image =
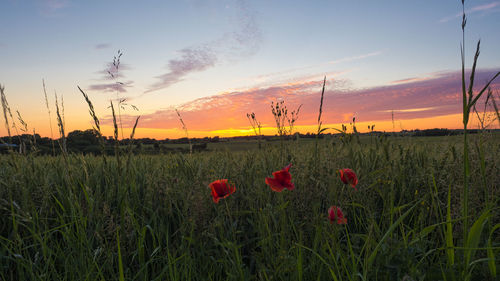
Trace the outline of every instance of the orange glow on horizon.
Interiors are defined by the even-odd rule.
[[[293,132],[316,134],[317,128],[317,117],[321,91],[322,80],[312,80],[310,76],[291,82],[226,92],[198,98],[180,105],[176,109],[172,107],[155,109],[150,109],[145,112],[119,112],[119,138],[130,138],[131,129],[140,113],[140,117],[134,138],[174,139],[187,137],[191,138],[249,136],[255,135],[246,117],[249,112],[253,113],[262,125],[261,135],[276,135],[275,121],[268,107],[274,102],[284,100],[290,111],[301,106],[300,117],[297,121]],[[367,132],[369,126],[375,125],[375,131],[394,131],[437,128],[463,129],[460,98],[460,71],[450,71],[432,75],[432,79],[409,78],[396,85],[379,86],[370,88],[345,91],[337,88],[337,80],[331,78],[326,85],[329,90],[325,90],[322,112],[323,128],[330,128],[324,133],[336,133],[342,127],[342,123],[348,125],[355,115],[359,132]],[[28,124],[27,134],[35,132],[45,137],[59,138],[54,109],[51,117],[42,107],[29,109],[23,117]],[[92,119],[88,114],[87,105],[80,99],[66,102],[66,108],[72,108],[64,114],[66,135],[71,131],[91,129],[94,125]],[[113,136],[113,118],[106,101],[102,99],[97,102],[98,113],[102,134],[106,136]],[[490,128],[499,128],[495,112],[489,112]],[[471,113],[469,128],[479,128],[476,114]],[[477,72],[480,78],[490,76],[490,69]],[[187,127],[187,134],[183,129],[176,110],[181,113],[183,121]],[[7,136],[7,129],[0,125],[0,136]],[[492,85],[492,89],[500,90],[500,81]],[[23,132],[11,129],[12,136]],[[11,128],[13,119],[19,125],[15,115],[9,121]],[[483,98],[479,103],[485,102]]]
[[[436,128],[463,129],[462,118],[462,113],[432,117],[398,120],[393,123],[392,120],[370,121],[356,122],[357,130],[362,133],[368,132],[368,126],[375,125],[374,130],[390,132],[395,131],[420,129],[420,130]],[[255,136],[253,128],[246,124],[238,128],[232,128],[213,130],[188,130],[189,138],[218,137]],[[186,137],[186,133],[180,126],[177,128],[141,128],[140,120],[135,132],[134,138],[152,138],[160,140],[165,138],[174,139]],[[69,120],[65,129],[66,134],[74,130],[84,130],[92,128],[92,124],[87,120]],[[295,125],[292,132],[298,132],[304,134],[309,133],[314,134],[317,130],[317,124],[309,125]],[[347,125],[349,132],[350,130],[349,121],[341,123],[333,123],[323,124],[321,128],[330,128],[323,133],[337,133],[336,129],[342,129],[342,124]],[[262,135],[277,135],[276,127],[267,125],[261,128]],[[471,114],[468,129],[475,129],[480,128],[476,115]],[[114,128],[108,125],[100,125],[103,135],[112,137]],[[50,137],[51,133],[49,128],[42,127],[45,130],[36,130],[35,132],[43,137]],[[132,128],[123,127],[123,138],[129,138],[132,130]],[[58,139],[59,135],[57,125],[53,123],[53,137]],[[489,128],[496,129],[500,128],[498,121],[492,122]],[[7,135],[5,127],[0,130],[0,135],[4,136]],[[118,138],[122,139],[122,133],[120,130]],[[11,129],[11,134],[16,135],[15,131]],[[346,117],[345,121],[351,119]],[[33,133],[31,128],[29,134]]]
[[[356,122],[357,130],[362,133],[368,132],[368,126],[375,125],[374,130],[390,132],[396,131],[421,129],[420,130],[437,128],[458,129],[463,129],[462,118],[462,114],[451,114],[442,116],[402,120],[395,120],[394,125],[391,120],[379,121]],[[255,134],[251,126],[239,128],[231,128],[220,130],[188,130],[189,137],[194,138],[213,137],[217,136],[222,137],[249,136],[254,136]],[[163,139],[168,138],[173,139],[186,137],[185,133],[181,128],[165,129],[160,129],[140,128],[140,122],[139,126],[136,130],[135,138],[148,138]],[[314,134],[317,130],[317,124],[312,125],[300,125],[294,126],[293,132],[298,132],[303,134],[310,133]],[[323,124],[321,128],[330,128],[323,133],[330,133],[334,134],[338,132],[332,128],[341,129],[342,124],[347,125],[350,131],[349,122],[345,123],[339,123]],[[262,127],[260,132],[264,135],[277,135],[276,127]],[[478,129],[478,124],[476,116],[471,116],[471,120],[468,127],[470,129]],[[112,135],[112,127],[108,126],[103,128],[104,135]],[[124,129],[124,135],[126,139],[130,135],[130,128]],[[497,121],[489,128],[499,128]]]

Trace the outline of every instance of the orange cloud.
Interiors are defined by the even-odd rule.
[[[392,80],[391,84],[401,84],[405,83],[418,82],[428,80],[433,78],[429,77],[411,77],[413,78],[409,78],[393,81]]]
[[[458,115],[462,110],[460,72],[437,73],[432,79],[416,80],[405,83],[351,91],[338,90],[336,79],[328,79],[325,93],[322,119],[324,124],[333,124],[348,123],[354,115],[357,121],[379,124],[376,128],[389,130],[393,128],[392,119],[394,114],[396,129],[419,129],[439,127],[460,128],[461,117],[457,119],[459,123],[440,117]],[[296,125],[298,130],[314,132],[317,121],[322,81],[306,81],[298,83],[292,83],[262,88],[243,90],[197,99],[178,108],[191,135],[246,135],[251,133],[246,114],[253,111],[264,127],[271,128],[275,125],[270,106],[271,102],[281,99],[285,101],[289,111],[296,109],[299,105],[303,105]],[[180,129],[181,125],[174,110],[168,109],[141,116],[138,127],[142,130]],[[492,76],[492,70],[481,70],[476,73],[476,81],[484,81]],[[133,124],[135,117],[126,115],[121,117],[128,126]],[[492,89],[500,89],[500,81],[495,81],[492,85]],[[111,119],[107,118],[103,123],[109,123]],[[172,134],[165,131],[166,136]],[[273,134],[273,130],[268,131]]]
[[[355,123],[359,132],[368,132],[367,126],[375,125],[375,130],[388,132],[395,131],[399,131],[404,129],[408,130],[417,128],[423,130],[425,129],[440,128],[461,129],[463,125],[462,122],[462,114],[451,114],[441,116],[433,117],[399,120],[393,124],[391,120],[379,121],[372,122],[368,121]],[[189,137],[213,137],[215,136],[226,137],[254,135],[253,129],[248,125],[246,128],[213,130],[189,130]],[[184,132],[180,127],[171,129],[159,129],[141,128],[136,131],[136,138],[154,138],[158,139],[169,138],[181,138],[186,136]],[[315,123],[310,125],[299,125],[294,127],[294,132],[306,133],[310,132],[314,132],[318,129]],[[341,129],[341,125],[349,122],[342,123],[331,123],[323,124],[323,128],[330,128],[324,133],[337,133],[336,129]],[[273,135],[277,134],[276,128],[272,126],[267,126],[262,128],[262,134],[267,135]],[[474,115],[472,116],[470,128],[473,129],[478,128],[478,123]],[[112,127],[106,126],[104,129],[105,135],[112,135]],[[125,136],[129,135],[131,129],[125,129]]]
[[[449,72],[434,75],[429,79],[365,89],[345,91],[343,85],[345,81],[333,79],[327,80],[322,117],[323,127],[341,128],[341,123],[349,123],[354,115],[361,131],[369,125],[376,124],[375,129],[388,131],[406,129],[421,129],[438,127],[461,128],[462,111],[460,72]],[[302,104],[299,117],[295,125],[296,130],[303,133],[316,131],[317,117],[319,107],[322,79],[296,82],[265,87],[234,91],[197,99],[178,107],[191,137],[253,135],[246,113],[254,112],[257,118],[262,124],[264,134],[275,135],[275,121],[271,112],[271,102],[283,99],[290,112]],[[171,108],[142,115],[136,131],[136,137],[173,138],[185,137],[185,135],[175,110]],[[73,116],[70,111],[67,115],[67,131],[91,128],[91,119]],[[136,118],[132,115],[122,114],[122,119],[125,137],[129,135]],[[46,121],[41,120],[30,123],[30,128],[34,126],[41,135],[51,136]],[[483,82],[492,76],[493,70],[477,70],[476,75],[477,85],[481,87]],[[112,135],[112,116],[101,118],[102,129],[105,135]],[[495,94],[500,88],[500,80],[491,84]],[[6,136],[6,131],[0,128],[0,133]],[[54,134],[58,133],[54,124]],[[481,105],[485,100],[479,100]],[[45,128],[44,132],[38,128]]]

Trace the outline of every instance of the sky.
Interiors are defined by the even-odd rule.
[[[101,122],[104,135],[112,135],[112,119],[110,102],[115,103],[124,138],[128,137],[136,119],[140,115],[135,137],[148,137],[160,139],[185,137],[185,133],[176,111],[181,115],[190,137],[253,135],[247,114],[254,112],[266,135],[276,135],[275,123],[271,110],[271,102],[284,101],[290,112],[302,106],[294,129],[303,133],[316,131],[322,84],[326,75],[322,117],[323,127],[340,128],[355,117],[360,130],[375,124],[375,130],[390,131],[436,128],[458,128],[462,126],[461,70],[460,50],[462,1],[410,1],[264,0],[182,0],[174,1],[152,0],[139,1],[125,0],[1,0],[0,5],[0,80],[18,129],[20,125],[16,110],[28,126],[28,131],[51,137],[58,137],[55,102],[57,98],[67,131],[91,129],[94,123],[79,87],[88,95]],[[465,42],[466,69],[471,67],[477,42],[481,39],[481,52],[478,63],[475,87],[477,92],[500,68],[500,1],[476,0],[465,2],[467,19]],[[491,85],[496,100],[500,105],[500,78]],[[1,125],[0,135],[7,135],[7,129]],[[47,107],[42,80],[46,83]],[[470,126],[477,129],[478,123],[474,120]],[[489,106],[487,110],[490,120],[493,116]],[[498,122],[493,122],[490,127],[499,128]]]

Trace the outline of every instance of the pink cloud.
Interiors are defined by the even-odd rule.
[[[324,124],[346,122],[355,115],[358,121],[384,121],[391,120],[392,110],[398,120],[432,117],[460,113],[462,109],[460,72],[448,72],[446,73],[434,74],[434,78],[422,80],[409,80],[410,82],[366,89],[347,91],[341,90],[335,79],[328,79],[325,93],[322,119]],[[275,126],[270,106],[273,101],[283,99],[290,110],[296,109],[299,105],[303,105],[296,125],[311,125],[316,124],[319,105],[322,80],[304,82],[279,85],[263,88],[249,89],[201,98],[182,105],[178,108],[189,130],[202,130],[245,129],[249,127],[246,113],[254,112],[257,118],[265,126]],[[139,127],[144,128],[178,128],[180,123],[174,109],[168,109],[141,116]],[[492,77],[493,71],[489,70],[478,70],[476,74],[476,85],[482,86],[484,81]],[[134,116],[123,115],[122,119],[127,126],[131,126],[135,120]],[[491,85],[493,89],[500,89],[500,81],[495,81]],[[108,117],[104,122],[109,124],[112,120]]]
[[[389,83],[391,84],[399,84],[415,82],[423,81],[428,80],[433,78],[431,77],[412,77],[410,78],[402,79],[400,80],[396,80]]]

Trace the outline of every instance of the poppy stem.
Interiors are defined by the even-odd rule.
[[[228,200],[224,200],[225,210],[226,208],[227,216],[228,216],[230,221],[232,222],[232,218],[231,213],[229,209],[229,207],[227,201]]]

